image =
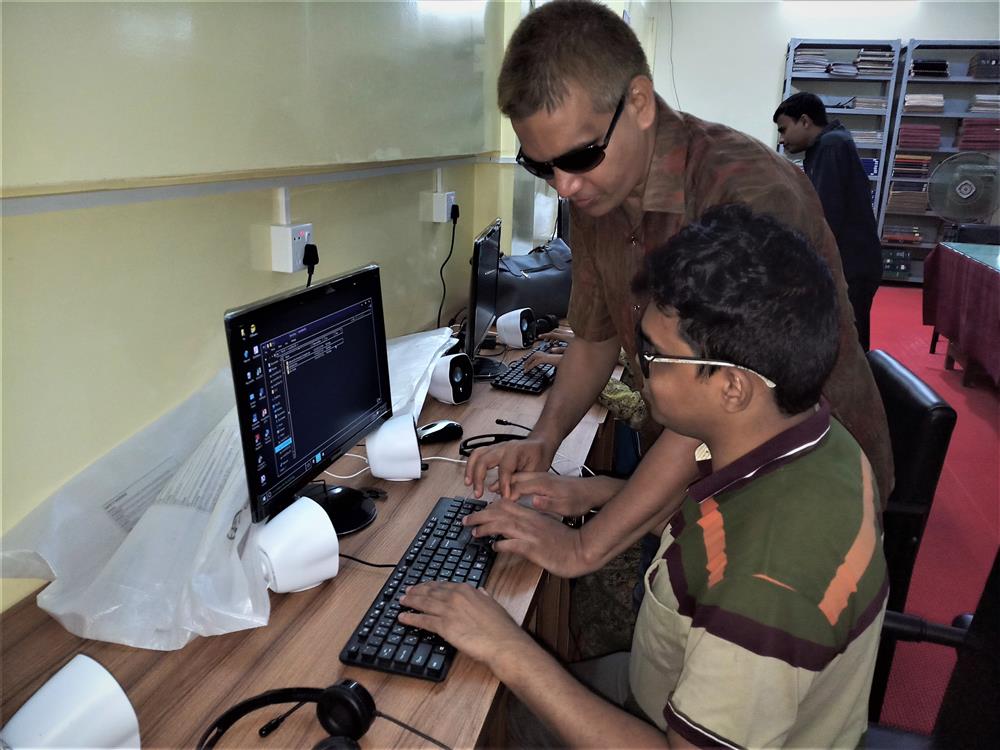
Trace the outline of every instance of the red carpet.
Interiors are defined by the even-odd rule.
[[[872,315],[872,348],[886,350],[928,384],[956,410],[958,418],[935,497],[934,504],[920,548],[907,601],[906,611],[933,621],[949,624],[955,615],[975,609],[1000,540],[1000,396],[987,379],[976,381],[973,387],[961,386],[962,370],[946,371],[944,365],[947,342],[942,336],[935,355],[929,353],[931,328],[921,325],[922,289],[914,287],[883,286],[876,295]],[[935,645],[902,643],[897,648],[882,714],[882,723],[930,734],[954,661],[953,650]]]

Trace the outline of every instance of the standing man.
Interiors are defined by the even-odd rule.
[[[516,160],[571,201],[574,260],[569,320],[576,336],[566,351],[542,413],[529,438],[475,451],[467,465],[466,482],[481,497],[488,469],[498,468],[496,488],[505,499],[532,492],[536,508],[574,516],[599,505],[605,508],[579,530],[569,528],[540,513],[514,518],[509,503],[494,503],[479,514],[504,530],[495,548],[520,554],[559,576],[574,577],[599,569],[650,531],[658,530],[677,508],[688,485],[698,476],[694,453],[700,442],[667,429],[660,433],[627,483],[590,479],[548,488],[546,473],[560,443],[582,418],[609,378],[622,347],[634,362],[637,355],[635,332],[649,301],[649,295],[631,290],[631,280],[642,267],[646,255],[717,204],[741,203],[802,233],[830,267],[839,300],[839,354],[823,390],[837,417],[855,438],[873,466],[881,497],[887,497],[894,478],[885,411],[857,338],[835,239],[824,221],[822,207],[804,174],[764,144],[729,128],[674,111],[656,95],[644,52],[631,28],[606,6],[582,0],[562,0],[545,4],[527,15],[512,35],[498,79],[499,108],[510,120],[522,146]],[[782,321],[774,321],[774,337],[787,335]]]
[[[871,183],[863,168],[850,132],[837,120],[828,122],[825,106],[819,97],[811,93],[801,92],[793,95],[780,104],[773,115],[780,137],[780,141],[791,154],[805,152],[804,170],[819,196],[827,222],[834,235],[839,249],[860,343],[865,352],[870,349],[870,310],[881,279],[882,255],[871,199]]]

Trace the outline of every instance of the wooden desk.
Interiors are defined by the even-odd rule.
[[[143,748],[194,747],[201,734],[218,715],[241,700],[269,689],[293,686],[325,687],[347,677],[359,680],[372,694],[379,710],[410,724],[454,748],[476,745],[498,690],[498,683],[485,668],[459,653],[445,682],[435,683],[342,665],[337,655],[387,577],[388,571],[342,560],[339,576],[307,592],[271,596],[271,618],[267,627],[194,640],[180,651],[156,652],[82,639],[67,632],[29,598],[0,616],[2,647],[2,723],[77,652],[92,656],[113,674],[130,698],[138,716]],[[378,506],[378,517],[370,528],[341,540],[342,551],[372,562],[396,563],[439,496],[465,495],[464,465],[432,461],[422,480],[411,482],[377,482],[389,495]],[[428,398],[420,422],[445,417],[462,421],[466,436],[515,430],[496,426],[497,416],[531,427],[540,412],[545,398],[500,392],[481,382],[468,405],[448,406]],[[263,741],[257,734],[258,728],[289,706],[278,706],[252,713],[229,730],[219,747],[270,748],[311,747],[325,736],[310,705],[289,718],[277,733]],[[524,623],[533,604],[543,571],[522,560],[500,554],[486,586],[518,622]],[[377,719],[361,742],[362,748],[421,747],[428,743],[385,720]],[[582,463],[605,410],[595,407],[560,447],[560,460]],[[423,455],[457,456],[457,442],[423,447]],[[357,467],[348,458],[337,464],[336,473],[348,473]],[[371,476],[350,481],[353,486],[372,486]]]

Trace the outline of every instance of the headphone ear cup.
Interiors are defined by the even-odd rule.
[[[322,740],[313,747],[313,750],[360,750],[360,746],[358,742],[350,737],[336,736],[331,736]]]
[[[376,712],[374,700],[368,691],[358,682],[351,680],[344,680],[339,683],[328,687],[319,698],[317,702],[317,716],[324,729],[331,735],[345,737],[355,740],[360,739],[372,724]]]

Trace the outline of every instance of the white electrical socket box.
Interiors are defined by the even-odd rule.
[[[427,222],[442,223],[451,221],[451,208],[455,203],[455,191],[441,192],[431,192],[425,191],[420,193],[420,219]]]
[[[289,274],[306,269],[303,260],[304,249],[306,244],[312,243],[312,223],[305,224],[275,225],[270,225],[270,270]]]

